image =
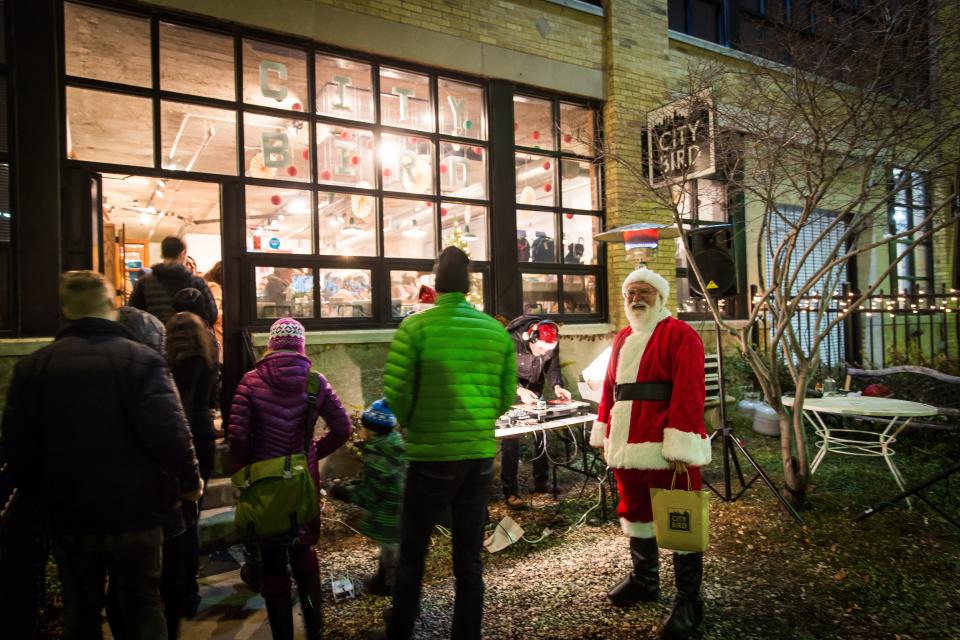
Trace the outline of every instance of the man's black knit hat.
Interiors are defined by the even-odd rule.
[[[436,261],[435,270],[436,277],[435,282],[437,293],[456,292],[468,293],[470,288],[470,258],[460,249],[453,246],[447,246]]]

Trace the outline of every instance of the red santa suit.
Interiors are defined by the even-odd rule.
[[[603,447],[606,461],[614,471],[620,494],[618,510],[622,528],[628,536],[651,539],[654,535],[650,488],[670,488],[673,475],[669,460],[687,463],[692,489],[700,489],[700,467],[711,460],[710,441],[706,435],[703,419],[705,393],[704,382],[704,348],[699,336],[688,324],[670,317],[662,302],[651,321],[637,330],[629,326],[619,332],[615,338],[604,382],[597,420],[591,433],[591,445]],[[615,400],[615,385],[636,382],[670,382],[672,386],[669,400]],[[658,274],[627,280],[623,287],[642,278],[655,286],[667,284]],[[677,476],[676,488],[687,488],[686,476]],[[643,269],[633,273],[647,272]]]

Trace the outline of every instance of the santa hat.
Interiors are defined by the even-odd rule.
[[[641,282],[646,283],[655,288],[662,298],[665,304],[669,296],[669,283],[660,275],[654,271],[645,267],[641,267],[629,273],[624,281],[622,287],[622,292],[625,297],[628,286],[634,283]]]
[[[268,344],[269,351],[293,351],[301,354],[305,354],[305,331],[303,325],[293,318],[285,317],[279,319],[273,323],[270,330]]]
[[[553,321],[547,320],[543,320],[531,324],[527,331],[523,333],[523,338],[528,341],[538,343],[543,347],[551,350],[557,346],[559,335],[559,328]]]

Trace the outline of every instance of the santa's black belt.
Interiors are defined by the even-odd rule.
[[[672,383],[668,382],[643,382],[639,383],[631,383],[617,384],[614,389],[616,401],[639,400],[670,401],[672,392]]]

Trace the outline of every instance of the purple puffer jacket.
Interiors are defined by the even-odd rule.
[[[280,351],[269,354],[257,363],[256,367],[243,376],[234,395],[227,430],[232,459],[237,464],[246,465],[263,460],[303,451],[307,380],[312,361],[297,353]],[[323,437],[313,440],[308,455],[309,469],[315,485],[319,489],[317,461],[331,453],[347,441],[352,432],[351,422],[338,397],[325,378],[321,374],[315,414],[324,419],[329,430]]]

